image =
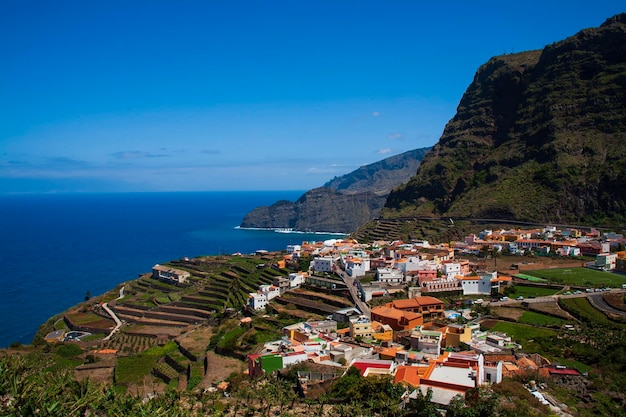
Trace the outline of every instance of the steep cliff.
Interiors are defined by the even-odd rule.
[[[268,206],[258,207],[246,215],[240,227],[259,228],[290,228],[301,231],[316,231],[349,233],[368,221],[378,216],[391,189],[405,182],[415,174],[421,160],[431,148],[423,148],[406,152],[360,168],[348,174],[333,179],[322,187],[307,191],[295,202],[283,200]]]
[[[438,143],[424,159],[415,177],[391,192],[382,213],[383,217],[426,215],[467,216],[477,218],[498,218],[541,222],[604,223],[624,224],[626,220],[626,77],[626,14],[621,14],[606,21],[601,27],[584,30],[566,40],[549,45],[543,50],[495,57],[480,67],[458,106],[457,114],[447,125]]]

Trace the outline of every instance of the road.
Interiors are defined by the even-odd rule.
[[[345,271],[341,269],[337,265],[337,273],[342,279],[346,285],[356,306],[362,313],[365,317],[371,318],[371,312],[369,307],[366,303],[362,301],[358,295],[358,288],[355,284],[355,278],[348,275]]]
[[[543,296],[534,298],[527,298],[523,300],[519,300],[511,299],[507,301],[501,301],[489,303],[493,306],[520,305],[523,301],[529,304],[546,302],[561,298],[578,298],[585,297],[589,298],[592,303],[596,308],[605,312],[620,315],[626,317],[626,312],[614,308],[607,304],[602,297],[603,292],[596,292],[590,293],[584,292],[580,294],[560,295]],[[625,290],[617,289],[612,289],[611,292],[616,292],[623,293]]]
[[[108,340],[120,329],[123,324],[122,322],[112,310],[108,307],[108,303],[103,303],[102,306],[105,311],[111,316],[116,323],[116,324],[115,328],[102,340]],[[120,289],[119,296],[116,300],[121,300],[124,296],[124,287],[123,285]]]

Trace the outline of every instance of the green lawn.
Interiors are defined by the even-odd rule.
[[[531,297],[549,296],[558,292],[558,289],[554,289],[543,287],[537,287],[521,285],[514,285],[514,290],[513,297],[522,296],[526,298]]]
[[[615,287],[620,286],[626,282],[626,276],[584,268],[556,268],[554,269],[549,269],[526,271],[527,275],[536,277],[546,279],[552,282],[579,286],[600,287],[604,286]]]
[[[535,327],[531,325],[506,322],[499,322],[490,330],[505,333],[512,337],[513,341],[521,344],[524,349],[531,353],[541,352],[542,347],[540,343],[535,343],[539,339],[547,339],[557,337],[557,332],[552,330]]]
[[[518,321],[521,323],[529,324],[533,325],[546,326],[552,325],[561,326],[568,323],[568,321],[548,315],[532,311],[525,311]]]
[[[525,274],[520,274],[522,273],[518,274],[515,274],[514,277],[523,279],[528,281],[535,282],[547,282],[547,280],[533,276]]]

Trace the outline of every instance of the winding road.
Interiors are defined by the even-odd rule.
[[[102,304],[103,309],[111,316],[116,323],[116,325],[114,329],[112,329],[108,336],[107,336],[102,340],[108,340],[120,329],[123,324],[122,322],[112,310],[108,307],[108,302],[107,304],[106,302]],[[124,296],[124,287],[123,285],[120,289],[119,296],[116,300],[116,301],[122,299]]]

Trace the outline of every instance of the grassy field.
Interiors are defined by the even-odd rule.
[[[577,318],[592,323],[607,324],[611,322],[604,314],[594,308],[590,303],[587,298],[570,298],[566,299],[560,299],[559,302],[564,309]]]
[[[144,376],[148,375],[156,364],[159,358],[170,352],[177,350],[177,345],[173,342],[169,342],[162,346],[156,346],[149,349],[138,355],[118,358],[117,365],[115,369],[116,384],[135,383],[140,382]]]
[[[543,287],[537,287],[521,285],[515,285],[514,288],[513,296],[517,297],[518,296],[522,296],[526,298],[530,297],[534,297],[549,296],[554,294],[558,292],[558,289],[554,289]]]
[[[568,321],[548,315],[536,312],[530,311],[525,311],[518,321],[521,323],[543,326],[548,326],[552,325],[561,326],[568,323]]]
[[[526,274],[540,278],[546,279],[552,282],[578,286],[601,287],[607,286],[612,287],[616,287],[620,286],[626,282],[626,276],[584,268],[557,268],[553,269],[549,269],[526,271]]]
[[[543,351],[542,340],[550,339],[557,336],[557,332],[552,330],[535,327],[531,325],[506,322],[498,322],[489,330],[505,333],[510,336],[514,342],[520,343],[525,350],[530,353],[538,353]]]
[[[523,274],[519,273],[521,274],[515,274],[514,277],[519,278],[530,281],[531,282],[538,282],[542,283],[544,282],[548,282],[546,279],[540,278],[525,274]]]

